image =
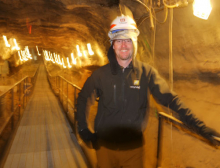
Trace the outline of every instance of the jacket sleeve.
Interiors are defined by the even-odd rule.
[[[152,94],[158,103],[164,106],[168,107],[174,111],[178,113],[179,116],[181,121],[194,131],[202,135],[205,128],[206,127],[204,123],[197,118],[196,117],[191,111],[189,108],[184,105],[184,104],[175,93],[170,90],[169,87],[164,79],[160,77],[157,71],[152,68],[150,69],[149,78],[149,87]]]
[[[91,96],[95,89],[95,85],[93,77],[93,75],[91,75],[86,81],[81,91],[79,92],[77,102],[77,108],[76,119],[78,122],[78,130],[81,131],[88,128],[86,118],[86,111],[88,107],[88,100]]]

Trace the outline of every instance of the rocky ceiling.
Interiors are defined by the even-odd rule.
[[[71,52],[76,52],[76,44],[86,47],[86,43],[91,43],[94,48],[99,50],[99,54],[106,54],[108,48],[110,44],[107,35],[111,21],[121,12],[127,14],[132,14],[137,23],[141,33],[138,42],[139,45],[138,58],[153,65],[158,67],[159,71],[166,73],[168,72],[169,60],[169,10],[168,17],[165,23],[162,24],[158,21],[163,21],[166,13],[163,6],[162,0],[152,0],[153,13],[156,19],[153,20],[155,26],[152,29],[149,17],[149,13],[146,8],[135,0],[0,0],[0,35],[6,35],[8,39],[16,38],[21,49],[25,46],[33,47],[37,46],[41,49],[45,49],[59,53],[65,56],[69,56]],[[212,0],[213,10],[208,20],[203,20],[193,16],[192,3],[187,6],[180,8],[174,8],[173,21],[173,28],[172,32],[173,38],[173,45],[172,45],[174,68],[174,73],[212,73],[218,76],[220,71],[219,65],[220,43],[220,24],[219,22],[220,4],[219,0]],[[5,48],[4,41],[0,39],[0,54],[3,59],[7,59],[11,56]],[[150,5],[150,0],[141,0],[147,4]]]
[[[110,18],[109,19],[110,7],[118,6],[117,2],[88,1],[72,0],[9,0],[0,0],[0,25],[1,34],[7,36],[7,38],[16,38],[21,48],[25,46],[38,46],[50,50],[63,53],[67,53],[76,48],[76,44],[92,42],[97,42],[101,44],[106,40],[106,33],[108,30],[107,24],[109,24]]]

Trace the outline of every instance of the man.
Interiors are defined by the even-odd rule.
[[[143,135],[142,134],[146,125],[146,119],[149,113],[148,109],[149,103],[149,94],[152,94],[156,101],[162,105],[166,106],[178,113],[182,122],[198,133],[206,138],[215,145],[219,145],[217,141],[214,140],[212,135],[220,136],[217,132],[205,126],[203,122],[197,119],[191,112],[191,110],[184,106],[176,94],[170,91],[165,81],[160,77],[155,69],[144,63],[137,61],[135,58],[137,51],[137,39],[139,32],[133,19],[128,16],[122,16],[117,17],[112,23],[108,34],[112,44],[108,52],[109,64],[106,65],[93,72],[93,73],[87,80],[79,95],[77,102],[77,116],[79,133],[82,139],[86,142],[91,141],[96,149],[98,163],[98,167],[103,168],[124,167],[139,168],[143,168],[143,157],[142,153],[143,139]],[[86,117],[86,105],[88,100],[94,92],[99,99],[98,110],[95,120],[95,133],[91,133],[87,126]]]

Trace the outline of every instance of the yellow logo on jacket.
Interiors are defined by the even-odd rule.
[[[134,80],[133,82],[133,86],[130,86],[130,88],[135,89],[140,89],[140,84],[139,80]]]
[[[134,80],[134,84],[135,86],[139,86],[139,80]]]

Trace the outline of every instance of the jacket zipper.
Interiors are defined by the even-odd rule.
[[[124,104],[124,87],[125,83],[124,74],[125,68],[123,68],[122,71],[122,98]],[[124,109],[124,105],[123,103],[123,107]]]
[[[122,71],[122,103],[123,101],[122,110],[123,114],[121,118],[121,122],[122,122],[124,113],[125,113],[125,98],[124,94],[125,90],[124,92],[125,88],[125,75],[124,71],[125,73],[125,68],[123,68]]]
[[[114,103],[116,106],[116,85],[114,85]]]

